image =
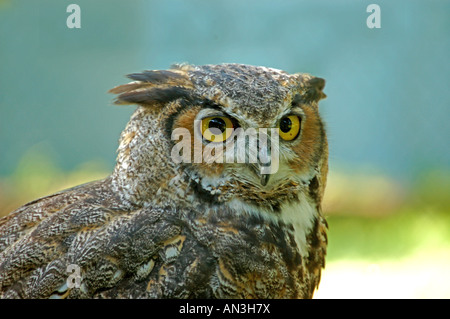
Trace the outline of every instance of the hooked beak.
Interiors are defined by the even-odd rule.
[[[263,172],[263,169],[265,165],[261,165],[259,162],[257,163],[250,164],[250,167],[253,172],[259,179],[262,186],[266,186],[267,185],[271,175]]]
[[[270,174],[261,174],[261,184],[264,186],[266,186],[270,178]]]
[[[274,146],[273,143],[277,143],[278,135],[271,134],[270,139],[270,143],[268,142],[269,136],[267,133],[263,133],[259,132],[259,137],[257,146],[258,154],[257,158],[256,163],[251,163],[250,165],[253,171],[260,180],[261,186],[266,186],[268,183],[271,175],[277,172],[279,163],[278,152],[278,144]],[[275,147],[275,152],[273,155],[272,152],[274,147]]]
[[[267,185],[270,178],[270,167],[271,163],[270,152],[271,152],[270,148],[266,145],[260,145],[259,153],[257,162],[255,166],[256,171],[255,172],[260,179],[260,182],[262,186],[266,186]]]

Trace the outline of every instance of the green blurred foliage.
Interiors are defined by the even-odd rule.
[[[13,210],[26,203],[33,200],[76,185],[106,177],[109,173],[108,166],[100,160],[94,160],[81,164],[72,171],[68,172],[61,169],[57,164],[49,148],[41,145],[39,145],[30,149],[17,164],[16,170],[9,176],[0,178],[0,217],[6,215]]]
[[[448,211],[417,207],[405,209],[392,215],[379,217],[345,216],[334,215],[328,218],[329,228],[329,239],[328,260],[332,261],[340,259],[363,259],[375,261],[386,259],[399,259],[410,255],[421,249],[433,249],[450,248],[450,215]]]

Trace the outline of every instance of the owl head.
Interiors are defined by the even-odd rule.
[[[132,202],[170,202],[173,197],[192,202],[193,195],[209,202],[250,205],[277,211],[286,202],[298,199],[299,193],[308,193],[309,197],[320,203],[326,181],[328,149],[324,126],[319,114],[318,101],[326,96],[322,91],[325,83],[323,79],[300,73],[290,74],[277,69],[238,64],[201,65],[175,65],[169,70],[148,71],[127,75],[133,82],[115,87],[110,92],[118,95],[115,104],[138,104],[139,106],[121,136],[116,168],[113,177],[117,188]]]

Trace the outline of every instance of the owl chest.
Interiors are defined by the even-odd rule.
[[[231,201],[224,207],[217,209],[212,219],[214,221],[207,226],[215,229],[215,234],[221,234],[221,230],[229,230],[234,229],[234,238],[238,239],[242,237],[253,238],[259,243],[263,243],[269,238],[275,237],[279,239],[283,239],[302,256],[307,257],[309,252],[308,242],[307,238],[313,230],[315,221],[319,218],[319,214],[316,203],[303,193],[299,193],[297,200],[280,205],[280,210],[276,212],[260,206],[253,206],[239,200],[235,200]],[[282,243],[275,243],[279,245]]]
[[[190,213],[185,215],[187,223],[181,235],[176,241],[176,246],[170,245],[165,249],[163,258],[167,261],[164,269],[171,269],[174,276],[165,276],[165,281],[173,277],[179,288],[180,278],[184,278],[186,291],[195,291],[195,296],[238,297],[252,297],[261,298],[276,297],[283,298],[287,296],[296,297],[307,279],[305,261],[307,257],[306,238],[307,230],[299,231],[308,218],[294,219],[294,209],[285,212],[284,220],[278,220],[252,213],[237,212],[230,209],[220,208],[214,208],[203,214]]]

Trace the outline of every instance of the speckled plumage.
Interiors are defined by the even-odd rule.
[[[117,95],[116,104],[139,104],[121,136],[116,166],[111,176],[45,197],[27,204],[0,220],[0,297],[5,298],[310,298],[319,283],[327,246],[326,223],[320,208],[326,182],[328,153],[326,136],[318,110],[318,101],[325,96],[322,92],[324,80],[305,74],[291,74],[275,69],[236,64],[202,66],[176,65],[165,71],[149,71],[128,75],[133,81],[110,90]],[[194,120],[205,112],[217,112],[231,118],[243,128],[271,128],[276,126],[281,117],[294,111],[301,117],[302,125],[298,138],[288,142],[280,141],[280,168],[265,184],[250,163],[175,163],[171,157],[171,150],[176,142],[170,138],[174,128],[185,128],[194,134]],[[80,271],[80,286],[68,286],[68,265],[76,265]]]

